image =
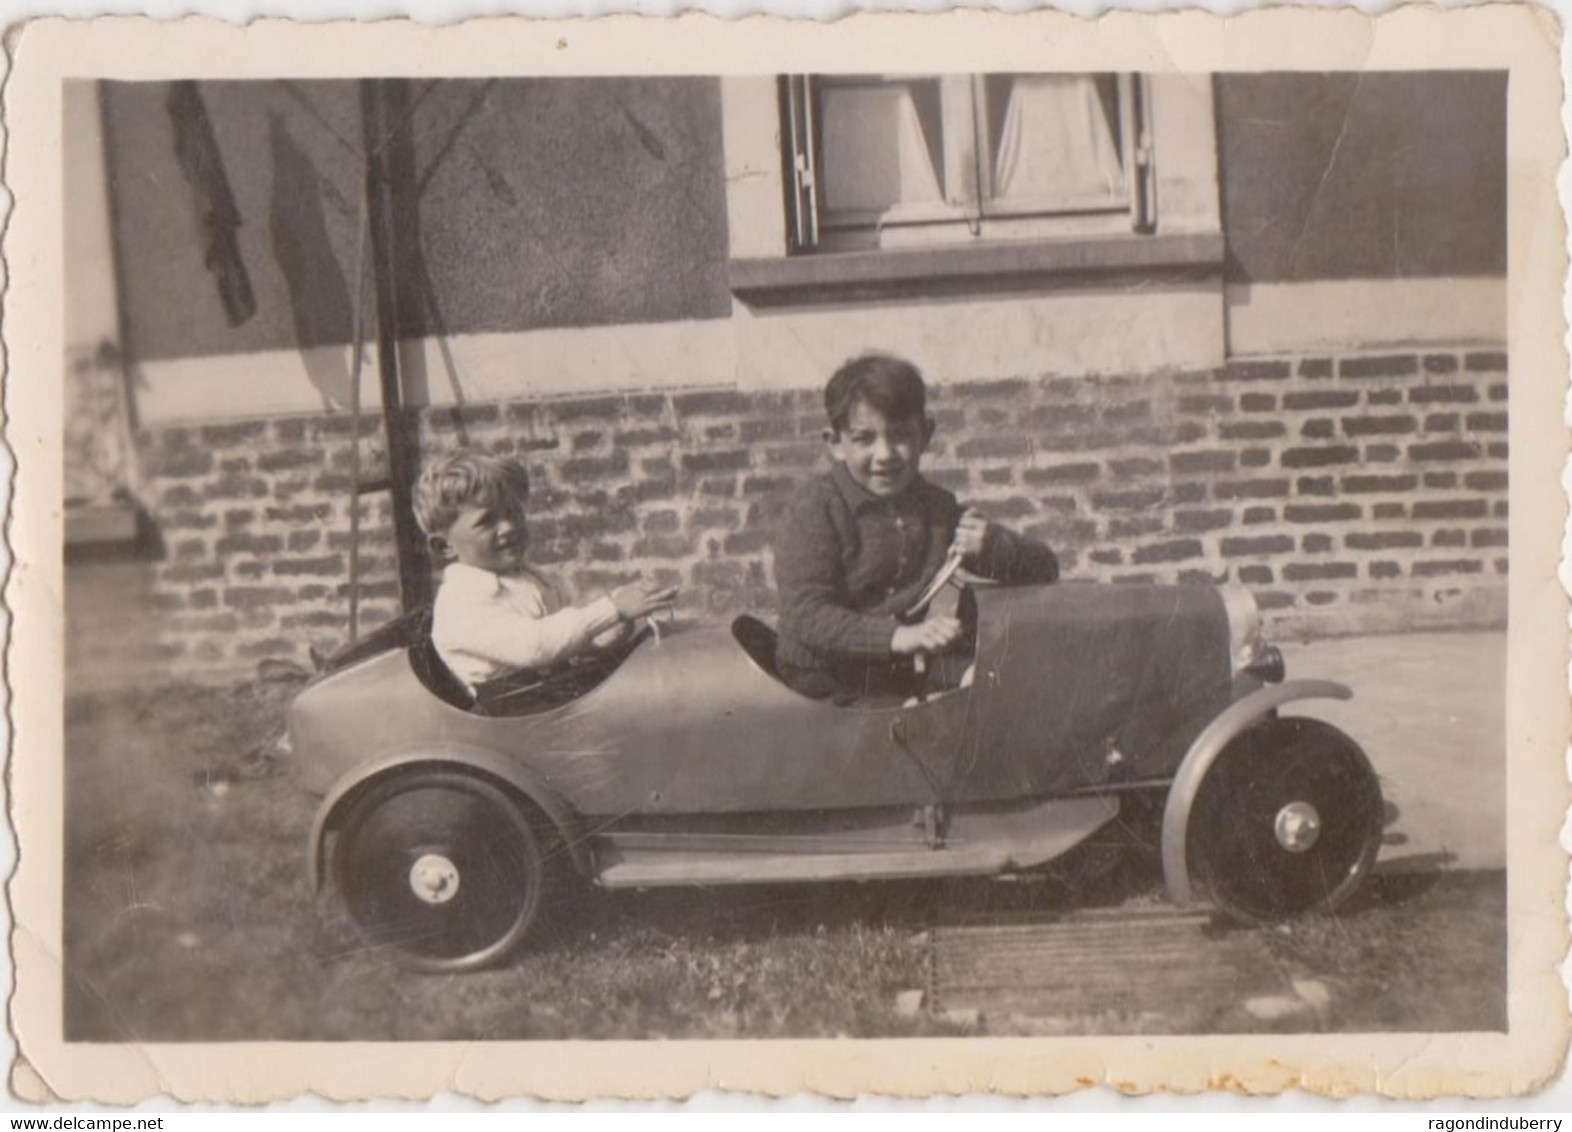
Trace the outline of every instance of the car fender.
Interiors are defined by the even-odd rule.
[[[1352,699],[1353,691],[1345,685],[1326,680],[1299,680],[1260,688],[1235,702],[1219,714],[1193,742],[1179,766],[1167,796],[1162,822],[1161,849],[1165,883],[1171,900],[1181,906],[1189,904],[1192,894],[1188,869],[1187,842],[1190,813],[1200,787],[1210,767],[1232,740],[1263,716],[1286,703],[1307,699]]]
[[[439,751],[424,748],[395,752],[363,764],[341,777],[327,792],[317,810],[308,842],[309,874],[314,892],[319,891],[323,880],[326,833],[333,824],[344,802],[363,788],[386,775],[418,765],[475,771],[509,786],[539,808],[559,831],[576,871],[587,877],[592,873],[593,863],[575,811],[540,777],[518,766],[515,762],[485,748],[447,746]]]

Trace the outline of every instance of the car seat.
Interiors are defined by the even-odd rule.
[[[472,711],[476,705],[468,689],[448,668],[438,655],[431,640],[432,607],[428,605],[403,614],[368,633],[333,654],[323,665],[323,673],[331,673],[392,650],[405,650],[414,673],[421,684],[446,703],[465,711]]]
[[[455,676],[438,654],[431,638],[432,607],[426,606],[417,611],[411,618],[411,638],[408,650],[411,667],[420,682],[441,700],[463,711],[472,712],[476,710],[476,702],[467,686]]]
[[[392,650],[406,648],[416,641],[422,632],[429,631],[430,610],[426,609],[402,614],[365,634],[331,654],[320,666],[323,673],[332,673],[373,656]],[[422,629],[422,617],[426,619]]]
[[[781,679],[776,664],[777,632],[757,617],[744,613],[733,620],[731,630],[734,637],[753,662],[767,674],[777,680]]]

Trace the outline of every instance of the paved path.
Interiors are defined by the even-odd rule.
[[[1400,810],[1380,859],[1386,867],[1422,864],[1428,854],[1449,854],[1448,868],[1502,868],[1505,863],[1505,674],[1506,640],[1504,633],[1428,633],[1407,635],[1320,640],[1298,645],[1281,640],[1290,678],[1327,678],[1350,685],[1356,695],[1352,701],[1306,701],[1285,710],[1327,720],[1352,735],[1365,749],[1381,777],[1384,795]]]

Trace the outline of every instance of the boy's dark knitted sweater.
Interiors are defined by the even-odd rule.
[[[920,478],[898,496],[880,498],[865,491],[839,462],[830,473],[811,482],[802,491],[779,530],[775,544],[775,565],[781,603],[780,631],[777,658],[784,673],[808,671],[835,672],[860,684],[856,670],[872,662],[888,662],[897,614],[908,608],[943,564],[963,510],[953,494]],[[1058,577],[1058,562],[1049,547],[992,524],[981,560],[967,565],[976,574],[1009,584],[1052,582]]]

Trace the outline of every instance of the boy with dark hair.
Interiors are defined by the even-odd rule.
[[[1012,585],[1056,581],[1058,562],[1048,546],[1015,534],[960,506],[953,494],[921,478],[920,460],[933,434],[922,376],[909,362],[884,354],[867,354],[846,363],[829,379],[824,396],[829,425],[824,434],[835,459],[833,470],[805,487],[779,530],[775,546],[776,575],[782,603],[776,664],[784,681],[805,695],[848,703],[868,695],[908,696],[919,689],[912,662],[918,654],[941,653],[960,642],[963,627],[955,617],[935,616],[909,625],[899,621],[954,550],[973,573]]]

